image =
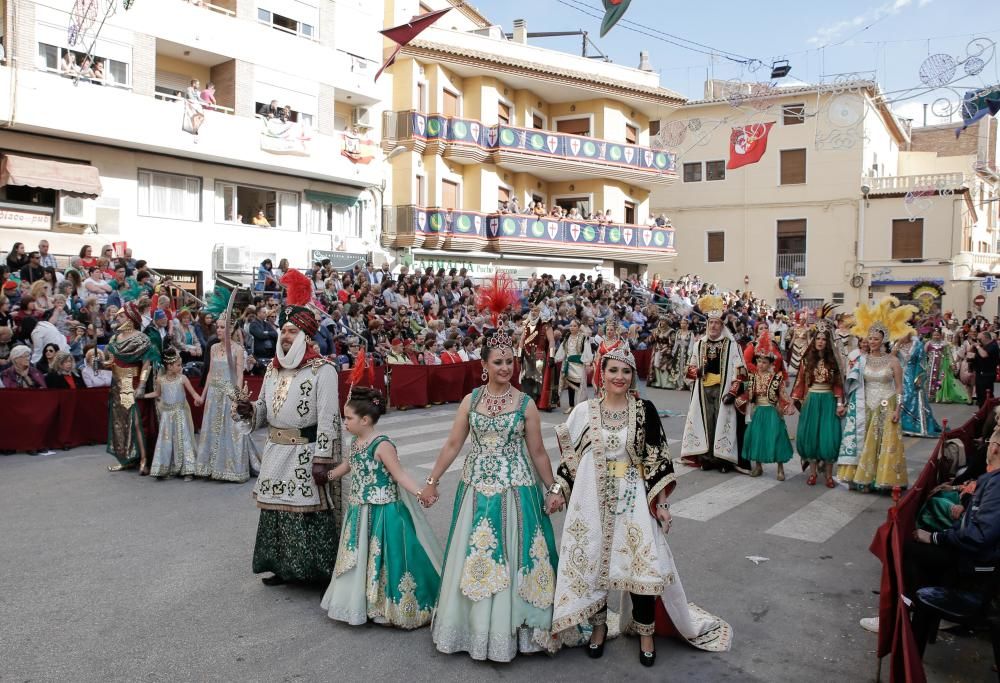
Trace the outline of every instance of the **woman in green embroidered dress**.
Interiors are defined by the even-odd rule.
[[[375,425],[386,409],[386,399],[376,389],[352,388],[344,413],[344,425],[354,438],[348,459],[327,473],[331,482],[351,472],[351,488],[332,580],[320,604],[330,618],[359,626],[369,620],[406,629],[415,629],[429,624],[439,588],[442,550],[415,498],[419,488],[399,462],[395,446],[386,436],[375,433]]]
[[[551,626],[557,552],[551,523],[544,511],[558,509],[562,500],[554,495],[551,465],[542,441],[539,413],[532,399],[509,384],[515,368],[512,337],[502,330],[487,337],[482,354],[485,385],[464,398],[448,438],[420,495],[421,503],[431,506],[438,498],[437,487],[440,477],[450,468],[471,432],[473,449],[466,458],[457,490],[438,600],[431,633],[438,650],[445,653],[468,652],[473,659],[509,662],[518,654],[554,648]],[[544,494],[538,480],[549,490]]]

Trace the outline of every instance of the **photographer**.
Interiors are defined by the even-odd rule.
[[[975,341],[970,347],[966,357],[975,374],[975,385],[977,405],[981,407],[989,395],[993,393],[998,364],[1000,366],[1000,349],[989,332],[980,332]]]

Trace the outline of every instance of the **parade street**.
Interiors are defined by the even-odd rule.
[[[512,664],[480,663],[462,654],[438,654],[426,628],[411,632],[374,626],[352,627],[329,620],[319,604],[324,587],[265,587],[250,568],[258,515],[250,496],[252,484],[169,481],[105,471],[112,459],[100,445],[41,457],[19,455],[0,458],[0,479],[4,484],[0,611],[0,681],[342,681],[351,680],[448,681],[492,679],[547,681],[615,680],[780,681],[855,681],[875,679],[875,635],[859,628],[858,619],[876,614],[880,566],[867,548],[891,501],[889,497],[807,485],[796,460],[789,464],[787,482],[776,482],[771,464],[760,478],[691,470],[677,463],[679,481],[672,498],[675,523],[668,538],[689,600],[728,620],[735,633],[730,653],[703,653],[679,641],[658,639],[656,668],[638,667],[636,639],[615,639],[598,663],[578,651],[519,657]],[[455,404],[387,414],[378,427],[397,442],[402,462],[420,481],[426,476],[450,427]],[[985,637],[943,633],[925,657],[929,680],[986,680],[990,670],[989,646]],[[664,422],[675,460],[690,393],[646,390],[661,410],[673,412]],[[439,538],[446,539],[461,459],[443,479],[440,502],[427,514]],[[905,439],[911,483],[934,447],[934,440]],[[553,426],[566,417],[555,412],[543,415],[543,434],[550,457],[558,458]],[[973,411],[966,406],[934,406],[939,417],[960,425]],[[556,534],[562,533],[562,515],[555,515]]]

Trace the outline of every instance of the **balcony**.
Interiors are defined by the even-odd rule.
[[[254,117],[234,116],[219,110],[204,110],[205,118],[197,136],[183,132],[186,102],[136,94],[126,89],[99,86],[82,81],[76,85],[71,79],[43,71],[18,70],[16,109],[12,109],[11,67],[0,67],[0,111],[17,113],[11,130],[38,133],[107,144],[266,171],[287,173],[319,180],[357,185],[377,185],[381,180],[381,165],[377,163],[353,163],[344,153],[350,141],[343,135],[321,135],[305,126],[283,126]],[[361,150],[361,156],[370,158],[377,155],[377,147],[373,144]]]
[[[788,273],[790,273],[798,277],[804,277],[806,274],[806,253],[780,253],[776,255],[776,277],[780,277]]]
[[[870,187],[870,196],[902,194],[950,194],[964,187],[965,176],[962,172],[952,173],[924,174],[915,175],[862,178],[862,184]]]
[[[978,277],[989,274],[1000,275],[1000,253],[974,252],[960,252],[953,257],[953,268],[956,278],[973,277]]]
[[[623,250],[627,250],[628,260],[670,259],[676,255],[673,228],[618,224],[604,225],[588,222],[539,220],[527,215],[494,214],[409,206],[385,207],[383,219],[383,247],[418,247],[461,251],[484,250],[499,253],[518,253],[616,259],[623,259]]]
[[[666,185],[676,181],[676,155],[661,150],[538,129],[527,129],[503,125],[487,126],[476,120],[424,114],[413,111],[385,112],[383,124],[383,144],[388,150],[401,145],[420,154],[437,154],[457,163],[492,163],[517,172],[527,172],[547,180],[567,180],[591,177],[613,177],[621,181],[643,185]]]

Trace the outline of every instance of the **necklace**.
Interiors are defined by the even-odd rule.
[[[495,395],[490,392],[487,386],[484,386],[483,402],[487,415],[491,417],[495,417],[503,412],[509,402],[512,395],[513,389],[512,385],[508,385],[506,391],[499,395]]]
[[[866,363],[875,369],[880,369],[887,365],[889,360],[889,356],[885,354],[879,354],[877,355],[868,353]]]
[[[356,438],[352,441],[351,447],[351,451],[352,455],[357,455],[363,452],[367,449],[370,444],[372,439],[370,438],[362,442],[360,439]]]
[[[602,406],[601,411],[602,418],[608,422],[613,423],[619,423],[624,421],[628,414],[628,406],[619,411],[610,410]]]

